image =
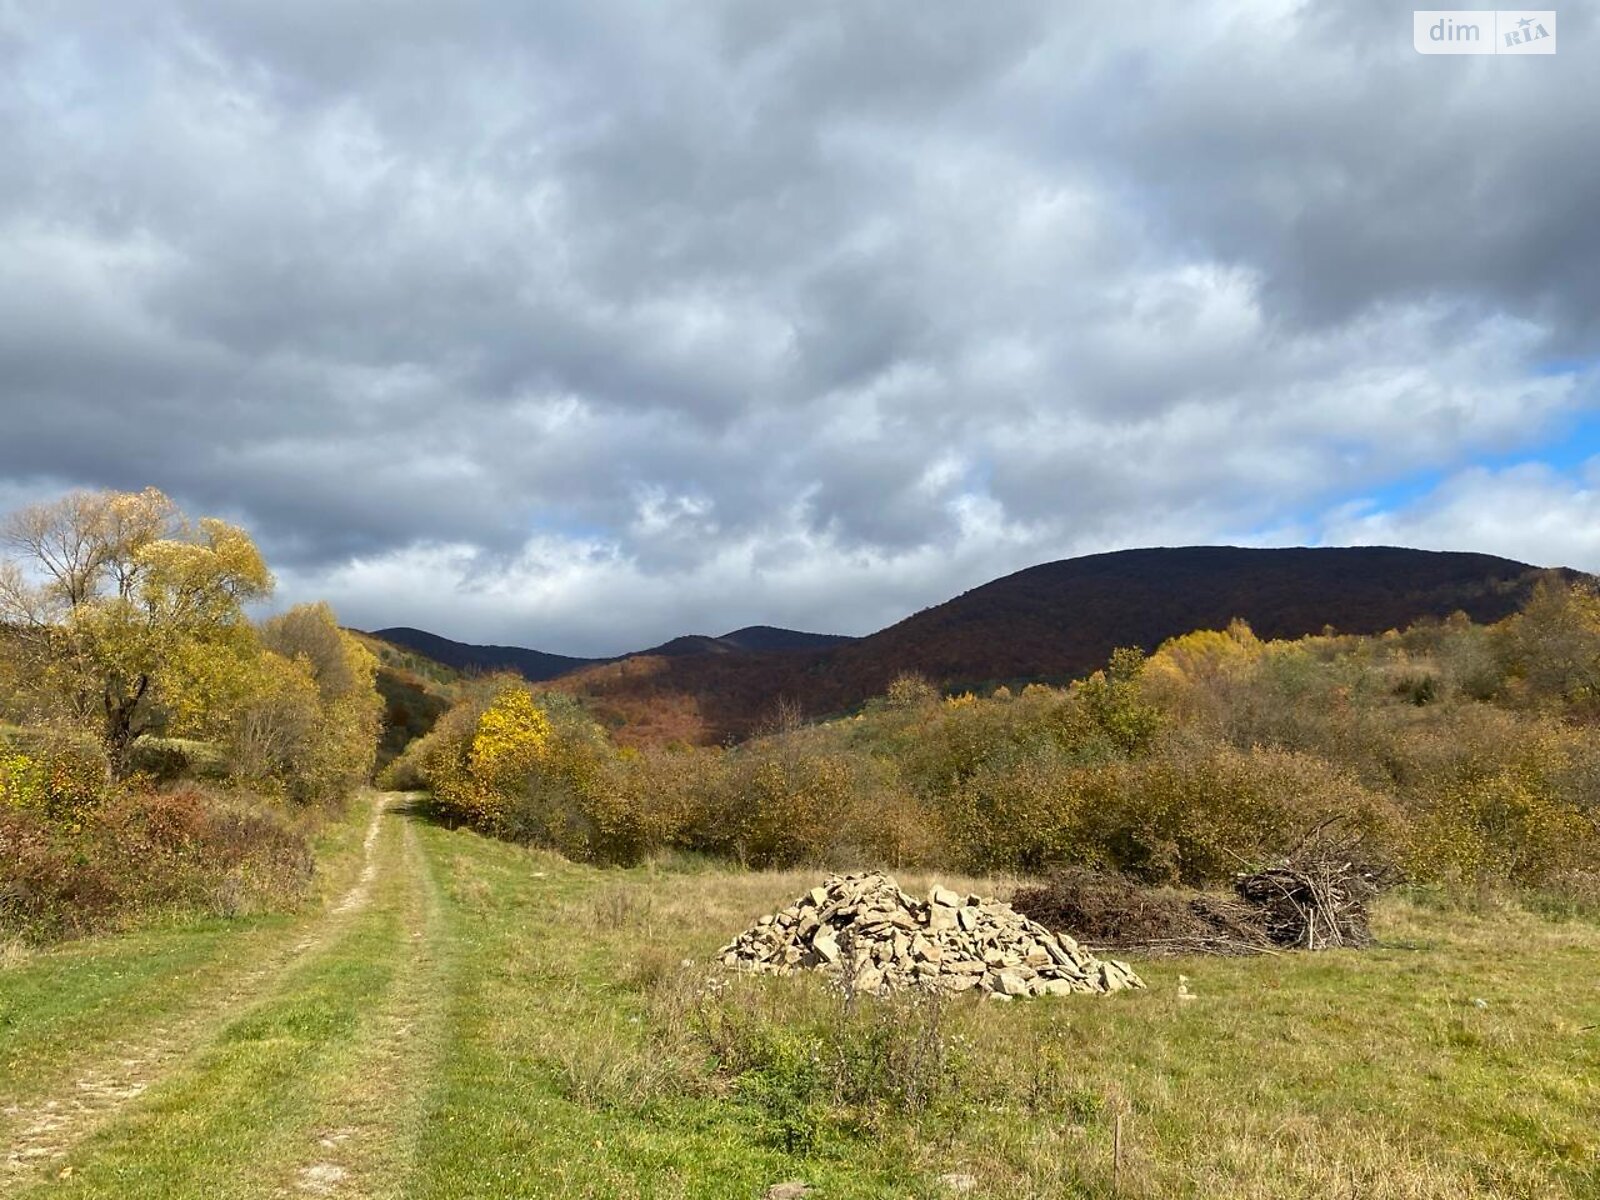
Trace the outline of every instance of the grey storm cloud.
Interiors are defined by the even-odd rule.
[[[0,499],[13,503],[69,486],[163,486],[191,507],[246,521],[280,569],[286,598],[329,594],[354,623],[406,623],[577,652],[620,650],[653,637],[766,620],[860,633],[1001,572],[1069,553],[1162,541],[1477,537],[1515,554],[1501,526],[1471,516],[1471,496],[1590,504],[1587,480],[1485,476],[1476,459],[1535,448],[1596,403],[1600,158],[1585,150],[1600,113],[1594,14],[1563,9],[1555,58],[1422,58],[1410,48],[1410,11],[1389,3],[1159,2],[1119,9],[1039,4],[477,2],[13,4],[0,12]],[[1350,509],[1351,499],[1416,472],[1455,473],[1414,515]]]

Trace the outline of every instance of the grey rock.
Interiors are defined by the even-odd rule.
[[[831,933],[824,931],[817,935],[812,944],[816,952],[828,963],[839,963],[841,952],[837,942]]]
[[[1015,971],[1007,970],[998,973],[997,980],[997,989],[1008,996],[1024,995],[1029,991],[1028,980]]]

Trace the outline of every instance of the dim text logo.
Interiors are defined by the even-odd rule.
[[[1552,10],[1416,10],[1414,14],[1414,47],[1420,54],[1554,54],[1556,50],[1556,12]]]

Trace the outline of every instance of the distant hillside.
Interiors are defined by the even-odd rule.
[[[398,755],[410,741],[427,733],[455,700],[460,674],[455,669],[411,649],[370,634],[352,630],[352,634],[377,656],[379,663],[375,684],[384,704],[384,726],[379,745],[379,766],[383,765]]]
[[[909,618],[839,652],[838,659],[866,677],[909,668],[954,683],[1074,675],[1100,667],[1116,646],[1137,645],[1151,651],[1166,639],[1195,629],[1224,627],[1233,617],[1245,618],[1263,638],[1298,637],[1330,626],[1347,633],[1375,633],[1460,609],[1477,622],[1497,621],[1516,610],[1540,572],[1539,568],[1495,556],[1386,547],[1251,549],[1226,546],[1129,550],[1046,563],[997,580]]]
[[[544,681],[608,660],[573,657],[519,647],[460,643],[423,630],[407,627],[395,627],[373,631],[373,636],[418,652],[435,661],[465,672],[516,671],[531,681]]]
[[[858,640],[847,636],[810,633],[767,626],[751,626],[716,637],[697,635],[681,636],[661,645],[637,653],[648,656],[677,657],[694,654],[764,653],[823,649]]]
[[[840,635],[810,633],[757,624],[722,635],[718,641],[745,651],[757,652],[811,650],[840,645],[861,639]]]
[[[896,674],[911,669],[947,687],[1076,677],[1099,667],[1117,646],[1138,645],[1150,651],[1166,639],[1199,628],[1221,628],[1234,617],[1244,617],[1263,637],[1295,637],[1332,627],[1348,633],[1373,633],[1461,610],[1480,623],[1496,621],[1514,612],[1541,572],[1537,567],[1493,556],[1390,548],[1257,549],[1196,547],[1123,551],[1043,564],[989,583],[863,639],[806,651],[648,655],[590,667],[561,679],[558,687],[586,696],[627,741],[714,741],[748,735],[773,718],[781,704],[795,704],[812,717],[846,710],[883,691]]]
[[[649,649],[611,658],[580,658],[518,647],[461,643],[411,627],[396,627],[374,631],[370,636],[411,650],[460,671],[514,670],[533,682],[547,681],[586,668],[640,655],[672,657],[705,654],[741,654],[749,652],[784,652],[821,649],[857,640],[845,636],[803,632],[768,626],[750,626],[718,637],[686,635]]]

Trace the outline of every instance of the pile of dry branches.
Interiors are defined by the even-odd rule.
[[[1372,945],[1368,905],[1386,881],[1383,872],[1361,863],[1359,840],[1341,835],[1337,819],[1331,819],[1314,828],[1281,863],[1236,877],[1235,893],[1255,909],[1262,927],[1274,945],[1310,950]]]
[[[1070,867],[1058,870],[1041,885],[1018,891],[1011,900],[1014,908],[1047,927],[1066,932],[1096,946],[1140,953],[1144,956],[1203,954],[1244,955],[1267,952],[1273,948],[1253,907],[1234,897],[1151,887],[1120,874]]]
[[[1315,950],[1372,945],[1367,904],[1390,880],[1384,871],[1367,866],[1360,839],[1336,816],[1316,825],[1279,863],[1238,875],[1232,895],[1153,888],[1121,875],[1072,867],[1060,869],[1039,886],[1021,890],[1011,899],[1014,908],[1047,927],[1066,932],[1094,946],[1152,955],[1273,953],[1276,948]]]

